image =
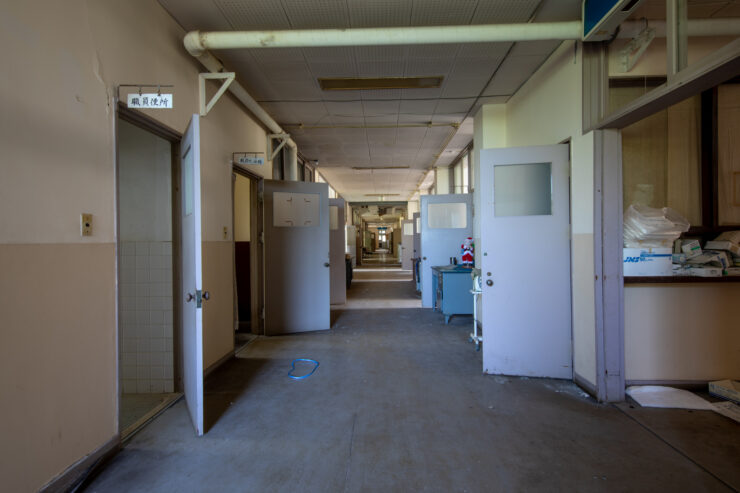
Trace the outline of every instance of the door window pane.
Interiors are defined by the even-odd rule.
[[[413,235],[413,223],[405,223],[403,226],[403,235]]]
[[[333,230],[337,230],[339,226],[338,210],[338,206],[335,206],[331,205],[330,208],[330,229]]]
[[[551,163],[535,163],[531,164],[500,165],[494,167],[494,213],[496,217],[538,215],[551,215]]]
[[[644,205],[656,208],[671,207],[686,218],[692,226],[701,225],[701,96],[694,96],[622,129],[623,191],[624,208],[634,204]]]
[[[194,189],[193,176],[194,168],[192,146],[187,149],[183,158],[182,170],[184,175],[183,178],[184,183],[183,186],[184,204],[185,216],[189,216],[193,213],[194,203]]]
[[[465,203],[458,202],[454,203],[434,203],[428,204],[428,227],[435,229],[442,229],[463,228],[467,227],[467,208]]]

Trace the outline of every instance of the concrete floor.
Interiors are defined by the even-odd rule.
[[[256,339],[208,379],[206,386],[206,415],[211,427],[204,437],[195,437],[183,400],[168,410],[132,439],[86,490],[96,492],[195,492],[266,491],[275,492],[454,491],[463,492],[526,491],[730,491],[739,489],[740,425],[712,412],[624,408],[596,403],[568,381],[482,375],[480,355],[467,340],[471,325],[468,317],[454,318],[445,326],[442,316],[426,309],[337,310],[332,331]],[[287,377],[292,359],[302,357],[317,359],[321,365],[311,377],[297,382]]]
[[[400,308],[421,308],[421,299],[420,294],[416,293],[414,284],[412,280],[412,270],[404,271],[397,267],[369,267],[364,266],[355,268],[351,286],[347,293],[347,300],[344,306],[336,305],[331,308],[352,309],[377,309]]]

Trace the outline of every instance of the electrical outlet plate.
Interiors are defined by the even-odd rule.
[[[80,217],[81,236],[92,236],[92,225],[93,215],[89,213],[82,213]]]

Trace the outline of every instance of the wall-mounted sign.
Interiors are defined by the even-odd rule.
[[[264,155],[259,155],[263,153],[234,153],[233,157],[233,161],[237,164],[244,165],[264,165],[265,161]]]
[[[238,164],[249,165],[264,165],[264,156],[242,156],[237,159]]]
[[[134,93],[132,94],[128,94],[127,99],[128,108],[143,109],[173,109],[173,94],[147,93],[140,94],[138,93]]]

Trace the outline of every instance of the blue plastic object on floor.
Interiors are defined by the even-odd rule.
[[[289,377],[296,380],[304,379],[310,376],[315,372],[319,365],[319,362],[315,360],[306,358],[299,358],[292,361],[291,365],[291,369],[288,373]],[[300,376],[295,376],[292,374],[295,370],[295,362],[305,362],[314,363],[314,366],[310,373]]]

